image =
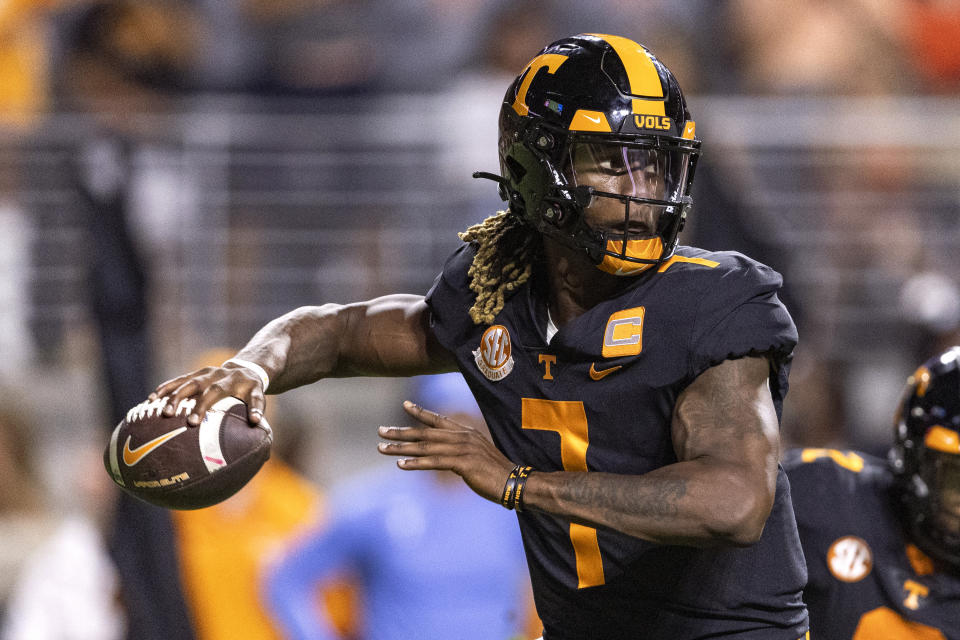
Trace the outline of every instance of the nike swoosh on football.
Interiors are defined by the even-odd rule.
[[[619,370],[623,366],[618,365],[602,370],[598,371],[595,367],[595,363],[592,363],[589,372],[589,374],[592,380],[600,380],[605,377]]]
[[[134,449],[130,449],[130,444],[131,436],[128,435],[123,448],[122,457],[123,461],[128,467],[132,467],[154,450],[168,441],[186,431],[187,427],[184,426],[157,437]]]

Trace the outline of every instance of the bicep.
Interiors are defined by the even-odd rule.
[[[347,305],[343,309],[345,327],[341,347],[341,368],[338,375],[417,375],[452,371],[456,368],[452,354],[439,344],[430,327],[430,310],[423,296],[408,294],[393,294],[364,302]]]
[[[757,473],[771,488],[775,486],[779,448],[779,424],[769,385],[770,365],[766,357],[745,357],[733,360],[727,360],[704,371],[682,392],[675,406],[672,424],[672,438],[678,460],[710,459],[739,467],[748,473]]]

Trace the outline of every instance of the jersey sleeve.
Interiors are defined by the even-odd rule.
[[[696,377],[709,368],[726,360],[755,355],[765,355],[771,359],[770,388],[778,420],[782,415],[783,402],[787,392],[790,359],[798,338],[795,324],[777,294],[783,282],[780,273],[739,253],[732,252],[721,255],[722,268],[715,271],[716,275],[707,281],[709,289],[701,290],[698,310],[694,320],[689,363],[691,377]]]
[[[439,343],[448,350],[453,351],[464,342],[469,332],[473,330],[473,324],[468,312],[475,299],[475,295],[469,288],[470,278],[468,273],[477,249],[471,244],[463,244],[447,260],[441,272],[426,295],[425,300],[430,310],[430,326]]]
[[[702,292],[698,311],[694,322],[690,365],[695,375],[728,359],[764,354],[772,356],[775,362],[785,360],[791,353],[797,342],[797,331],[791,316],[776,294],[783,283],[780,274],[768,267],[737,253],[729,253],[723,257],[723,269],[718,269],[716,277],[709,282],[709,290]]]

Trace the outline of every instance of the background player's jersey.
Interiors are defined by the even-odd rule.
[[[795,511],[810,578],[804,596],[810,611],[811,637],[817,640],[941,640],[960,640],[960,576],[935,572],[933,562],[908,541],[895,512],[892,492],[892,475],[885,462],[865,454],[827,449],[790,450],[783,460],[792,486]]]
[[[704,370],[727,359],[758,352],[772,355],[771,388],[778,412],[786,389],[786,361],[796,341],[795,325],[775,294],[782,281],[777,273],[737,253],[712,253],[685,247],[655,272],[641,277],[618,297],[603,302],[569,322],[546,344],[546,303],[529,283],[516,290],[490,327],[474,325],[466,312],[475,300],[466,274],[476,249],[464,245],[448,261],[427,297],[435,336],[452,353],[478,401],[497,446],[511,459],[544,471],[598,471],[638,475],[677,461],[669,430],[677,396]],[[806,629],[806,613],[800,597],[805,574],[786,478],[780,471],[774,508],[758,543],[748,548],[709,550],[654,544],[610,530],[582,526],[545,513],[518,513],[538,610],[549,640],[572,638],[699,638],[710,634],[743,633],[742,637],[797,639]]]

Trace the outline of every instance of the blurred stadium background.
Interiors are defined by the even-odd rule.
[[[55,510],[76,504],[76,451],[103,438],[112,422],[103,335],[112,331],[115,349],[138,331],[146,337],[149,367],[140,374],[149,386],[191,367],[205,349],[238,348],[265,322],[299,305],[356,300],[393,292],[425,293],[461,230],[499,208],[495,187],[469,178],[473,170],[496,170],[496,116],[505,87],[542,45],[577,32],[618,33],[647,44],[679,76],[704,143],[685,244],[743,251],[784,274],[784,296],[801,332],[784,419],[786,443],[886,449],[900,386],[916,364],[959,337],[960,312],[960,3],[956,0],[851,0],[784,3],[777,0],[594,2],[475,0],[213,0],[93,3],[82,0],[9,0],[0,6],[0,407],[7,453],[42,451],[42,455],[0,465],[11,477],[35,474],[36,497]],[[357,468],[377,465],[375,426],[400,420],[399,402],[412,390],[408,380],[328,381],[277,399],[278,439],[290,438],[291,463],[321,487]],[[5,526],[0,545],[27,546],[25,529]],[[18,504],[8,483],[6,506]]]

